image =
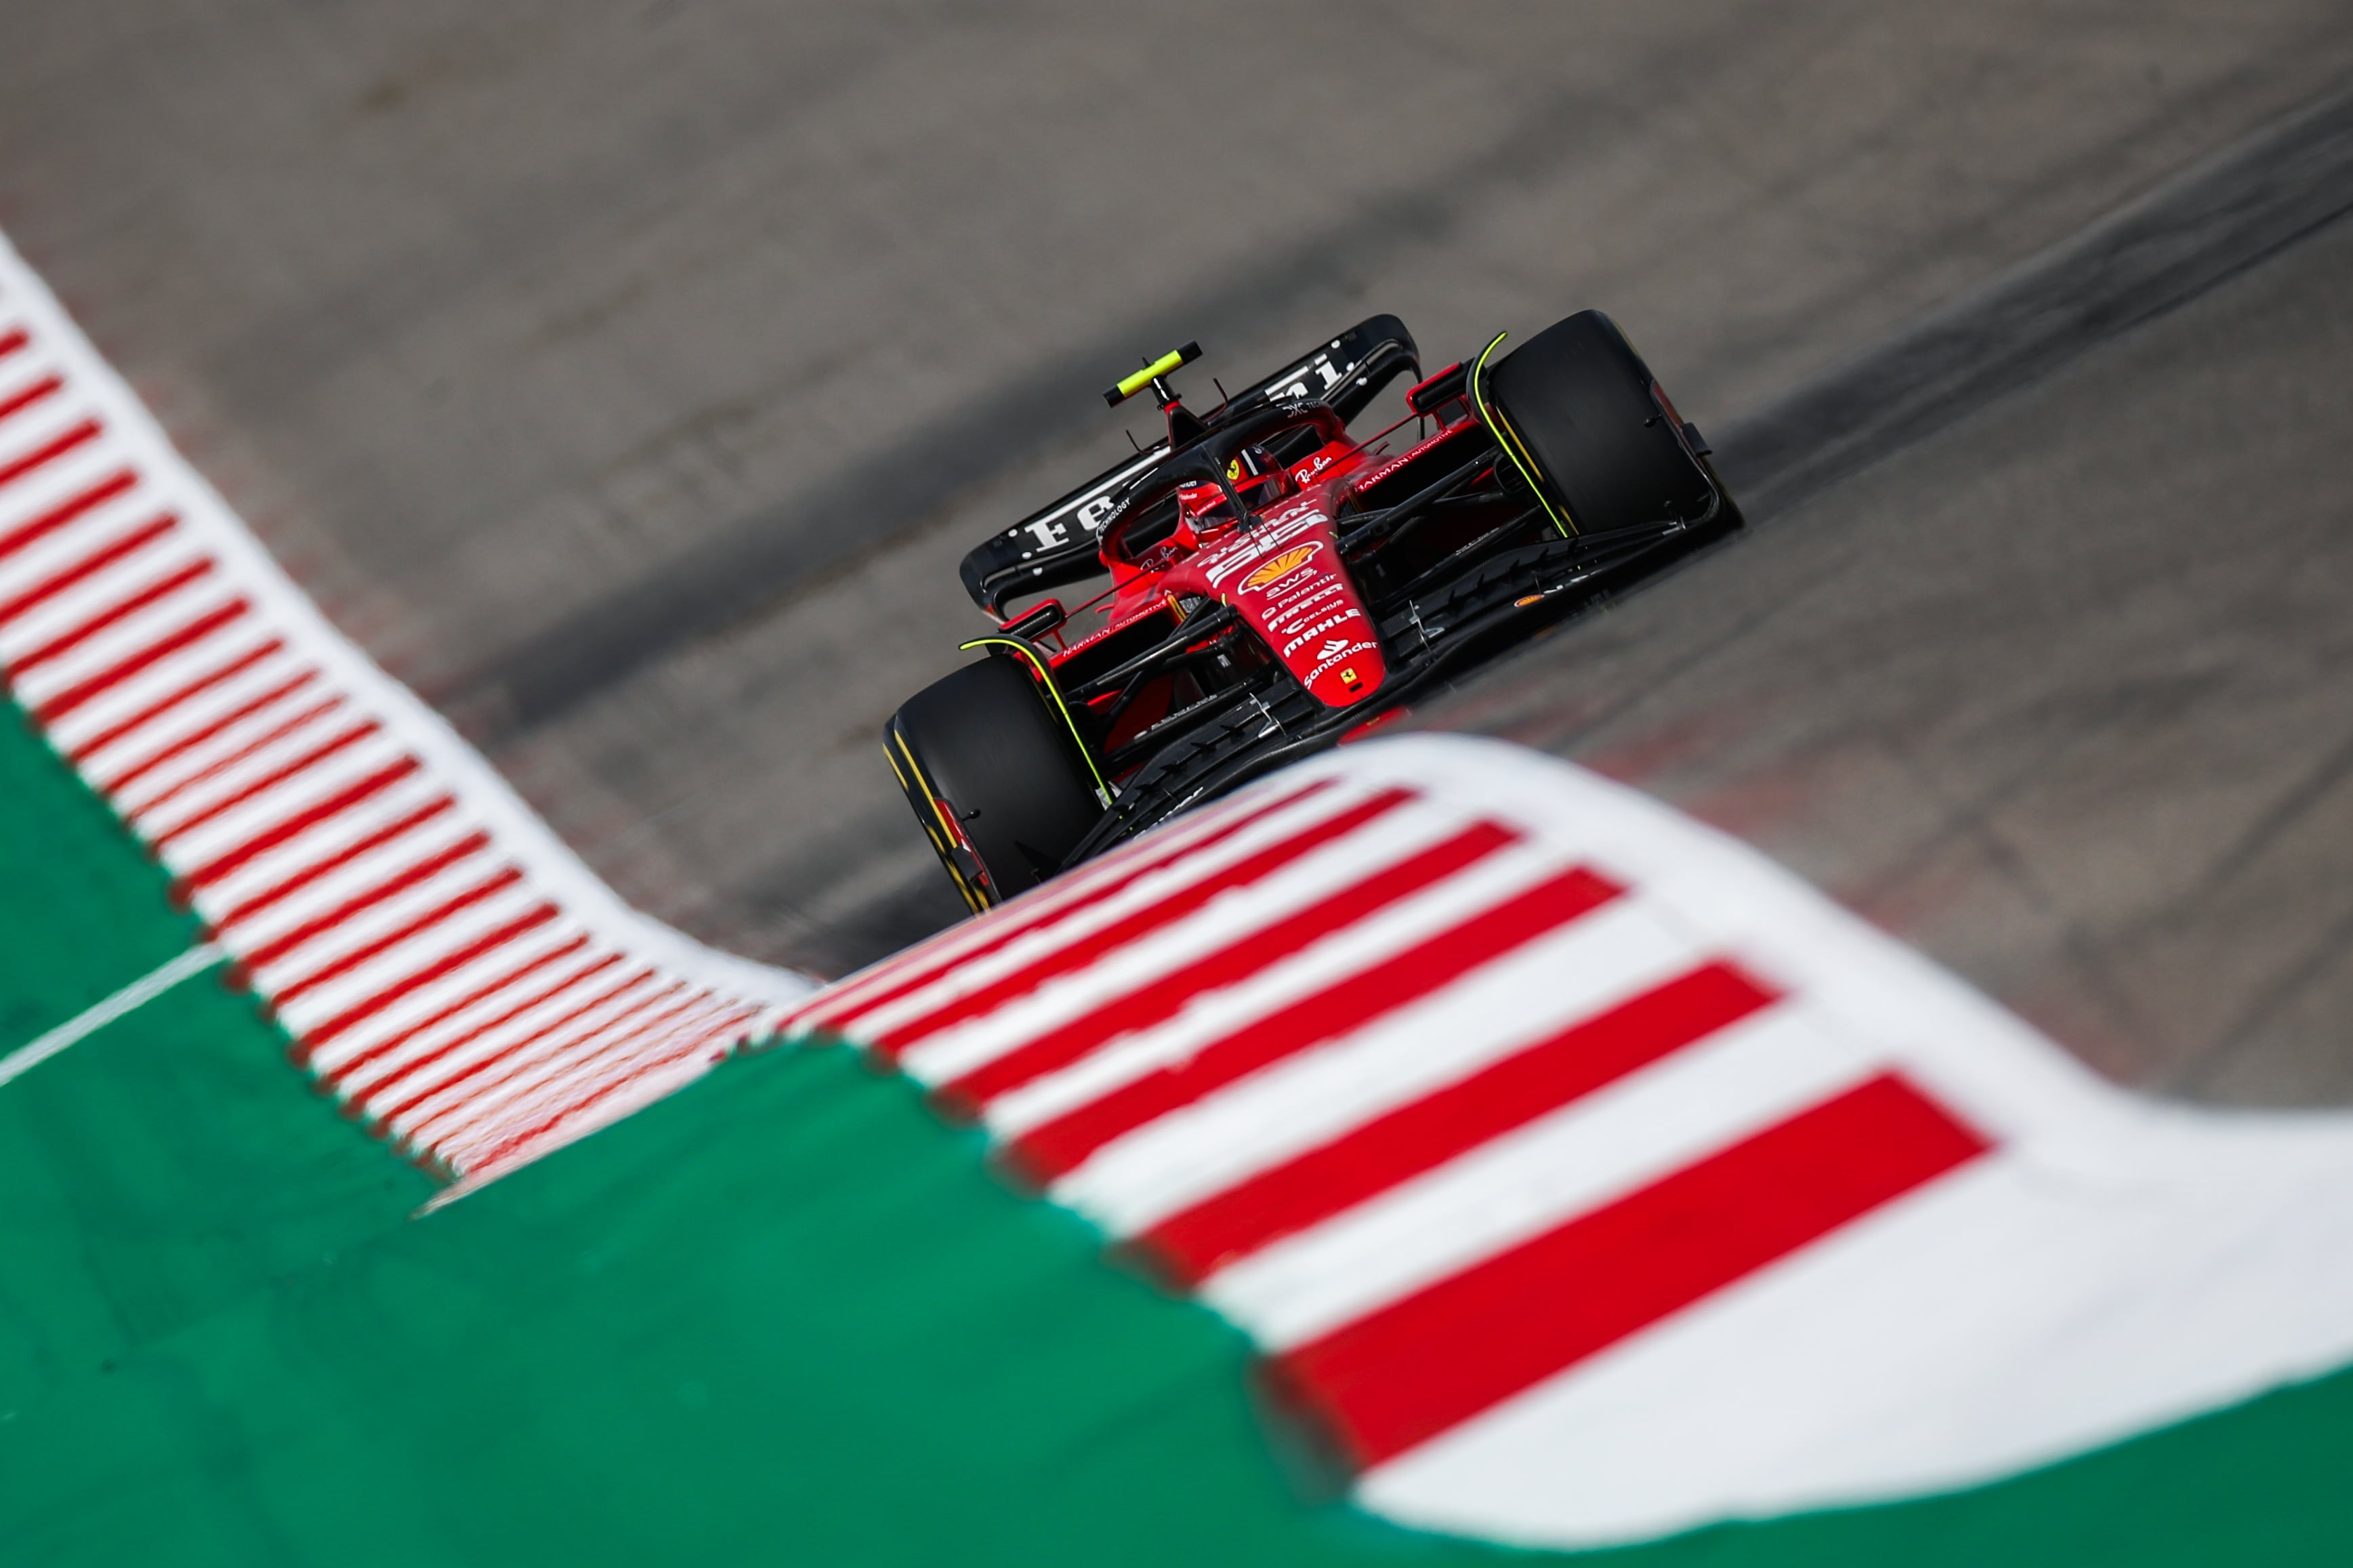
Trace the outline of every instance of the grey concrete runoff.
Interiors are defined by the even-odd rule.
[[[2009,272],[1926,315],[1741,419],[1718,440],[1719,464],[1733,475],[1752,519],[1787,507],[1999,395],[2046,374],[2086,348],[2176,306],[2353,209],[2353,86],[2347,86],[2210,157]]]
[[[2353,217],[2342,219],[1768,521],[1681,574],[1539,643],[1418,715],[1417,723],[1513,738],[1600,769],[1747,839],[1988,990],[2119,1082],[2214,1101],[2276,1105],[2353,1102],[2353,468],[2344,441],[2353,416]]]
[[[2353,90],[2334,95],[2199,164],[1992,285],[1937,311],[1740,423],[1725,446],[1752,510],[1769,509],[1920,435],[2003,386],[2021,383],[2085,345],[2176,303],[2353,205]],[[902,449],[864,460],[778,511],[753,515],[557,622],[461,681],[459,692],[494,686],[503,696],[498,718],[508,726],[537,723],[676,646],[742,619],[786,584],[861,552],[864,542],[832,521],[860,506],[900,516],[921,511],[946,471],[987,469],[1010,426],[1053,422],[1089,368],[1066,357],[1037,366],[985,404],[957,409],[915,432]],[[1306,278],[1435,221],[1421,206],[1469,206],[1526,177],[1531,153],[1567,128],[1556,112],[1539,116],[1467,160],[1430,196],[1374,205],[1340,226],[1283,247],[1247,285],[1188,300],[1136,339],[1175,342],[1187,319],[1233,323],[1266,310],[1269,278]]]
[[[2340,1097],[2327,1049],[2329,898],[2295,902],[2211,949],[2179,946],[2143,1021],[2098,998],[2144,984],[2126,927],[2172,907],[2066,859],[2215,866],[2212,749],[2298,845],[2321,830],[2335,775],[2239,707],[2164,700],[2165,691],[2306,692],[2308,736],[2330,736],[2328,639],[2297,595],[2332,582],[2330,536],[2291,529],[2337,503],[2341,297],[2303,261],[2337,244],[2277,149],[2316,130],[2353,68],[2353,16],[2337,0],[1996,0],[1980,6],[1715,0],[1331,7],[778,6],[598,0],[165,7],[23,0],[0,57],[0,222],[283,560],[385,666],[441,704],[625,897],[733,949],[837,973],[952,919],[956,910],[877,759],[879,722],[979,627],[953,572],[969,543],[1126,447],[1093,390],[1140,354],[1199,336],[1228,384],[1369,310],[1403,313],[1434,357],[1598,303],[1630,327],[1763,519],[1753,537],[1494,671],[1429,715],[1596,759],[1740,828],[2026,1010],[2119,1077],[2222,1098]],[[1864,840],[1755,808],[1869,719],[1874,743],[1951,771],[1820,797],[1856,824],[1945,822],[1942,788],[1996,820],[2069,783],[2087,804],[2052,847],[2073,896],[2017,915],[2015,877],[1906,880]],[[1995,793],[1969,770],[2027,742],[1994,718],[2010,689],[2042,693],[2035,722],[2088,738]],[[2200,688],[2110,624],[2127,606],[2155,627],[2170,609],[2183,646],[2215,662]],[[1714,771],[1677,748],[1738,690],[1758,708]],[[1715,642],[1769,661],[1807,625],[1809,676],[1750,690]],[[2182,753],[2155,776],[2103,774],[2138,763],[2117,711]],[[1894,605],[1972,655],[1959,668],[1883,626]],[[1957,713],[1975,692],[1987,755],[1948,759]],[[2018,648],[1976,647],[1971,611],[2016,629]],[[2208,1022],[2166,988],[2208,985]],[[2024,557],[1957,558],[2014,539]]]
[[[1623,775],[1746,836],[1959,969],[2123,1081],[2201,1098],[2284,1104],[2353,1100],[2353,700],[2343,686],[2353,654],[2353,473],[2341,440],[2353,417],[2353,87],[2324,96],[1725,428],[1717,457],[1758,533],[1601,623],[1576,627],[1424,710],[1421,723],[1508,735]]]
[[[1372,310],[1400,312],[1437,356],[1598,303],[1627,322],[1687,410],[1713,431],[2353,76],[2353,17],[2337,0],[1991,0],[1986,5],[1610,0],[1565,8],[1481,2],[1325,6],[808,6],[596,0],[159,6],[20,0],[0,59],[0,223],[335,621],[475,735],[565,836],[634,903],[734,949],[833,972],[883,952],[955,913],[879,763],[874,734],[898,700],[965,658],[955,646],[981,625],[954,577],[963,549],[1126,447],[1094,391],[1139,355],[1198,336],[1228,384]],[[735,609],[670,595],[689,567],[728,590]]]

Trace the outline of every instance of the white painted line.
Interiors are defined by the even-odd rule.
[[[217,943],[206,942],[180,954],[0,1059],[0,1087],[185,981],[224,960],[228,955]]]

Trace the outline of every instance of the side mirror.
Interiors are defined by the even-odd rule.
[[[1067,613],[1058,598],[1048,598],[1012,621],[1003,623],[999,629],[1005,635],[1025,638],[1033,638],[1049,633],[1064,623]]]

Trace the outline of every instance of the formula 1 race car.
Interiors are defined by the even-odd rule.
[[[1562,321],[1505,356],[1499,335],[1482,353],[1422,378],[1415,342],[1397,317],[1375,316],[1203,415],[1188,409],[1167,378],[1201,353],[1192,342],[1131,374],[1103,395],[1113,406],[1149,387],[1166,416],[1166,437],[987,542],[964,559],[962,579],[997,630],[962,646],[985,653],[902,706],[884,732],[891,764],[950,877],[976,911],[997,903],[1168,818],[1310,752],[1367,731],[1451,676],[1649,576],[1742,524],[1702,440],[1609,317],[1590,310]],[[1358,438],[1347,428],[1387,385],[1414,375],[1398,421]],[[1108,573],[1110,585],[1072,609],[1047,597],[1008,617],[1008,602]]]

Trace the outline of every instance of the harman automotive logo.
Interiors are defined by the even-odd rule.
[[[1259,566],[1243,580],[1239,588],[1245,591],[1261,587],[1289,574],[1307,563],[1322,548],[1320,542],[1314,542],[1286,551]]]

